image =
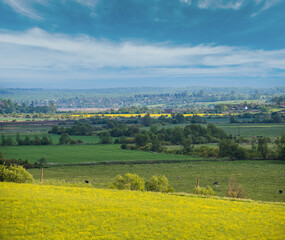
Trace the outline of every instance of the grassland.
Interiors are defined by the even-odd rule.
[[[44,169],[44,178],[47,184],[57,181],[76,183],[88,180],[94,186],[98,188],[107,188],[109,184],[113,181],[116,175],[128,173],[136,173],[141,176],[147,181],[154,175],[164,175],[168,178],[170,183],[174,188],[176,192],[185,192],[192,193],[193,189],[196,184],[196,178],[200,176],[200,185],[206,187],[207,185],[212,186],[218,196],[226,196],[228,181],[229,178],[234,177],[238,183],[242,185],[245,191],[247,198],[258,200],[281,202],[285,202],[285,194],[279,194],[279,190],[285,190],[284,186],[285,180],[285,161],[260,161],[244,160],[242,161],[210,162],[211,161],[193,161],[188,163],[154,164],[135,164],[113,165],[76,166],[69,166],[48,168]],[[28,169],[38,182],[40,178],[40,169]],[[219,181],[219,187],[214,187],[213,183]],[[180,175],[180,180],[177,179]]]
[[[68,164],[81,163],[103,162],[112,161],[116,161],[157,160],[180,160],[195,159],[195,157],[186,156],[173,154],[159,153],[155,153],[139,151],[135,151],[125,150],[120,149],[120,145],[110,144],[112,145],[105,145],[100,144],[96,145],[66,145],[44,146],[9,146],[5,147],[2,145],[1,150],[6,158],[26,159],[33,163],[41,158],[45,158],[50,163]]]
[[[0,183],[0,212],[1,219],[0,223],[1,239],[120,239],[232,239],[285,239],[284,229],[285,225],[285,206],[281,204],[258,203],[251,201],[232,201],[223,199],[203,198],[191,196],[177,196],[155,193],[109,190],[85,188],[67,187],[43,186],[28,184]]]
[[[285,124],[268,124],[262,123],[264,124],[216,124],[217,127],[222,129],[226,131],[227,134],[232,134],[232,136],[236,136],[240,135],[246,137],[258,136],[275,137],[279,137],[283,134],[285,134]]]
[[[219,128],[223,129],[227,134],[231,134],[233,136],[238,136],[238,135],[246,137],[259,136],[272,137],[274,138],[279,137],[283,134],[285,134],[285,124],[283,123],[278,124],[276,123],[238,123],[230,124],[228,119],[223,118],[219,119],[214,118],[216,119],[207,119],[208,124],[209,123],[213,123]],[[167,125],[163,127],[174,127],[179,126],[183,127],[187,125],[188,124],[170,124],[172,125]],[[200,125],[206,126],[206,124],[202,124]]]

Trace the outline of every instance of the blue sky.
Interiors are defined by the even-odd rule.
[[[0,87],[21,87],[30,88],[34,87],[53,88],[87,88],[153,86],[181,87],[188,86],[239,86],[262,87],[285,86],[285,0],[279,0],[1,0],[0,5]]]

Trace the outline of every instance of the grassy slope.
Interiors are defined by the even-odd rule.
[[[141,176],[147,181],[154,175],[165,175],[169,180],[170,184],[174,187],[176,192],[187,192],[192,193],[193,188],[196,184],[196,177],[200,177],[200,185],[205,186],[209,185],[213,187],[218,196],[226,196],[228,180],[231,177],[236,178],[237,183],[241,184],[245,191],[247,198],[258,200],[285,202],[285,194],[279,194],[279,190],[285,191],[284,187],[285,177],[285,161],[255,161],[249,160],[247,161],[211,162],[202,161],[202,162],[159,164],[147,164],[113,165],[84,166],[60,167],[44,169],[44,179],[48,182],[52,180],[56,180],[72,182],[81,182],[88,179],[94,186],[101,188],[105,188],[112,182],[116,175],[128,173],[136,173]],[[30,169],[29,171],[37,181],[40,177],[40,169]],[[217,188],[212,185],[216,180],[221,185]],[[180,175],[180,180],[177,179]]]
[[[1,216],[0,227],[0,232],[2,239],[135,239],[285,239],[285,206],[281,204],[274,204],[251,202],[232,201],[220,199],[212,199],[184,196],[175,196],[163,194],[81,188],[66,187],[43,186],[28,184],[0,183]]]
[[[154,153],[139,151],[134,151],[124,150],[120,149],[120,145],[103,145],[71,145],[43,146],[15,146],[1,147],[1,150],[6,158],[17,158],[26,159],[33,163],[41,158],[46,158],[49,163],[66,163],[71,164],[71,163],[94,162],[117,161],[149,160],[166,160],[189,159],[193,159],[193,157],[172,154],[158,153]]]

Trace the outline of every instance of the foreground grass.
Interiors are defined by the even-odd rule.
[[[106,145],[99,144],[97,145],[66,145],[44,146],[11,146],[1,147],[1,150],[6,158],[27,159],[28,161],[33,163],[37,161],[41,158],[46,158],[47,162],[50,163],[70,164],[79,163],[105,162],[107,161],[125,161],[148,160],[167,160],[196,159],[194,157],[172,154],[158,153],[154,153],[139,151],[122,150],[118,144],[114,144]]]
[[[281,204],[274,204],[251,202],[235,201],[184,196],[176,196],[164,194],[82,188],[66,187],[44,186],[29,184],[0,183],[0,198],[1,202],[0,209],[0,233],[1,239],[285,239],[285,206]]]
[[[205,187],[208,185],[213,187],[217,196],[226,196],[229,178],[234,177],[238,183],[242,185],[245,191],[246,197],[250,199],[268,201],[285,202],[285,194],[279,194],[279,190],[285,191],[284,187],[285,177],[285,161],[262,161],[244,160],[240,161],[215,162],[203,161],[194,161],[187,163],[180,163],[140,164],[108,165],[84,166],[71,166],[44,168],[44,179],[46,183],[50,183],[60,181],[62,185],[64,182],[71,183],[79,183],[87,180],[93,185],[98,188],[106,188],[114,179],[117,174],[136,173],[141,176],[147,181],[154,175],[164,175],[168,178],[170,183],[177,192],[185,192],[192,193],[193,189],[196,184],[196,178],[200,176],[200,185]],[[40,178],[40,169],[29,169],[29,171],[38,182]],[[219,181],[219,187],[214,187],[213,183]]]

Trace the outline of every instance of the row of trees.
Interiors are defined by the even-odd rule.
[[[219,145],[219,156],[222,157],[227,157],[239,159],[254,159],[258,158],[267,159],[267,158],[285,160],[285,135],[282,135],[281,137],[277,139],[274,143],[274,147],[270,149],[269,145],[270,139],[265,137],[258,138],[257,142],[257,146],[253,143],[251,149],[246,149],[242,148],[239,144],[233,141],[226,139],[228,140],[223,140],[219,142],[218,147]]]
[[[152,125],[149,131],[145,130],[140,130],[131,138],[127,138],[124,136],[115,141],[122,144],[122,148],[124,149],[128,148],[127,144],[130,143],[130,139],[132,139],[135,144],[137,149],[140,149],[152,151],[159,152],[163,150],[163,145],[181,145],[183,148],[183,153],[188,154],[192,149],[194,144],[208,143],[213,142],[217,142],[221,139],[224,139],[228,137],[226,133],[222,130],[218,128],[213,124],[210,124],[206,127],[196,124],[191,124],[184,127],[167,128],[163,128],[159,129],[156,125]]]
[[[60,135],[64,133],[66,133],[70,135],[76,135],[87,136],[91,136],[94,132],[94,131],[99,129],[92,126],[90,122],[89,121],[79,122],[81,121],[77,122],[76,123],[74,126],[65,128],[66,127],[53,126],[51,130],[47,133],[53,134],[57,134]]]
[[[49,106],[35,106],[35,102],[33,100],[28,106],[26,103],[22,103],[22,105],[17,104],[19,103],[14,103],[11,99],[5,100],[6,99],[1,99],[0,102],[1,102],[0,107],[0,114],[17,113],[47,113],[54,114],[57,110],[55,105],[53,101],[50,101],[48,105]]]
[[[207,121],[203,118],[197,115],[184,117],[183,113],[171,114],[171,117],[161,116],[156,119],[155,118],[151,118],[149,113],[142,118],[141,119],[141,124],[145,126],[150,126],[153,124],[163,124],[161,125],[168,124],[173,124],[192,123],[207,123]]]
[[[279,114],[276,112],[275,112],[270,115],[263,115],[258,117],[258,118],[256,117],[251,120],[248,120],[238,121],[234,115],[231,115],[229,121],[230,119],[230,123],[280,123],[285,122],[285,115],[283,114]]]
[[[19,145],[52,145],[53,143],[52,138],[47,136],[44,136],[41,138],[37,135],[34,136],[34,140],[33,138],[32,140],[30,136],[26,136],[23,138],[21,137],[19,133],[17,133],[16,138],[16,144]],[[15,145],[15,143],[12,137],[10,136],[7,137],[3,134],[2,133],[1,140],[1,146],[10,146]]]
[[[16,139],[16,144],[19,145],[53,145],[53,141],[51,137],[52,136],[43,136],[41,139],[38,135],[34,135],[34,139],[27,135],[24,137],[20,136],[19,132],[18,134],[17,132]],[[64,133],[60,136],[58,144],[62,145],[67,144],[82,144],[83,142],[82,140],[78,139],[76,140],[71,138],[68,133]],[[5,135],[3,133],[2,136],[1,146],[10,146],[15,145],[15,143],[11,136],[5,137]]]

